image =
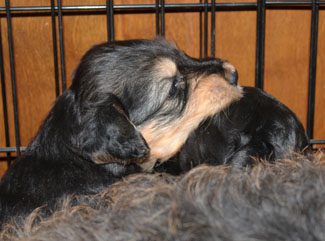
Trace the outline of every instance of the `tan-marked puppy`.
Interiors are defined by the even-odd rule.
[[[190,134],[207,118],[218,113],[233,102],[241,98],[241,89],[236,86],[237,72],[234,66],[227,62],[219,59],[199,60],[190,57],[162,38],[155,40],[143,40],[121,41],[109,44],[104,44],[96,46],[87,53],[82,60],[75,76],[78,80],[71,88],[76,93],[81,105],[94,99],[98,96],[111,93],[118,97],[130,115],[130,121],[140,130],[150,149],[150,157],[146,160],[141,160],[143,169],[148,171],[152,169],[157,160],[163,162],[178,152]]]
[[[76,70],[70,87],[58,98],[35,137],[29,144],[23,156],[12,165],[0,184],[0,223],[9,220],[14,216],[23,216],[36,207],[43,205],[52,206],[56,199],[63,195],[75,193],[91,193],[118,180],[130,173],[142,171],[137,164],[142,165],[143,169],[150,171],[157,160],[164,161],[176,153],[185,142],[190,133],[205,119],[221,110],[241,97],[241,90],[236,87],[236,71],[231,64],[215,59],[204,61],[190,58],[171,44],[162,39],[158,40],[144,40],[122,41],[98,45],[92,48],[85,54]]]

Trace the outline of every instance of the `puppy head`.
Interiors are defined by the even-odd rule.
[[[150,170],[157,159],[163,161],[174,155],[185,142],[189,134],[206,118],[217,113],[234,101],[241,97],[241,90],[234,85],[238,74],[232,65],[219,59],[212,59],[201,61],[190,57],[180,51],[173,45],[162,39],[152,41],[146,40],[125,41],[99,45],[90,50],[83,58],[77,70],[71,87],[75,92],[78,100],[81,104],[94,98],[94,96],[112,93],[118,97],[130,114],[130,120],[138,127],[150,148],[150,159],[142,168]]]
[[[75,73],[71,88],[76,94],[77,100],[82,104],[96,97],[95,96],[111,93],[117,96],[128,111],[130,116],[130,120],[137,126],[141,125],[150,119],[159,116],[173,117],[182,112],[187,95],[185,89],[186,85],[181,85],[177,82],[183,76],[178,72],[177,61],[183,54],[170,44],[161,39],[156,41],[144,40],[123,41],[112,43],[107,43],[96,46],[89,50],[83,58]]]
[[[117,163],[123,164],[140,163],[146,158],[149,153],[149,149],[147,144],[141,134],[130,121],[127,112],[118,99],[118,98],[111,94],[104,97],[98,97],[98,102],[91,102],[83,106],[82,116],[81,135],[79,136],[82,149],[92,161],[98,164]]]
[[[196,129],[202,121],[226,108],[229,104],[238,99],[242,96],[240,87],[235,86],[237,73],[234,67],[228,63],[218,60],[209,60],[202,62],[198,61],[196,66],[191,65],[187,66],[180,66],[180,73],[184,72],[187,86],[187,97],[184,109],[178,117],[173,119],[153,118],[141,126],[140,130],[150,147],[150,160],[141,165],[144,170],[151,170],[157,160],[163,162],[175,155],[186,141],[190,133]]]

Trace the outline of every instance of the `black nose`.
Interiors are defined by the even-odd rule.
[[[237,85],[238,79],[238,74],[237,70],[233,71],[232,71],[229,76],[229,83],[232,85]]]
[[[224,62],[223,65],[225,78],[229,83],[229,84],[233,85],[237,85],[238,79],[238,73],[236,69],[233,65],[228,62]]]
[[[144,157],[148,155],[150,151],[150,149],[144,138],[142,138],[143,142],[138,143],[135,145],[134,156],[139,158]]]

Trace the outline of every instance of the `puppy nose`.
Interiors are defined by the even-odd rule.
[[[139,157],[143,157],[149,154],[149,150],[150,151],[148,147],[143,146],[137,149],[137,153]]]
[[[223,65],[226,80],[232,85],[237,85],[238,79],[238,73],[235,67],[231,64],[227,62],[224,62]]]
[[[150,149],[148,145],[144,139],[143,137],[143,143],[138,143],[137,147],[136,145],[135,156],[138,157],[143,157],[147,156],[150,152]]]
[[[238,73],[236,69],[234,72],[232,72],[229,78],[229,83],[232,85],[237,85],[238,79]]]

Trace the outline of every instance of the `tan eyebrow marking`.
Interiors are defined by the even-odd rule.
[[[156,66],[157,76],[161,78],[170,78],[176,75],[177,73],[177,67],[175,62],[170,59],[166,58],[160,58],[157,62]]]

